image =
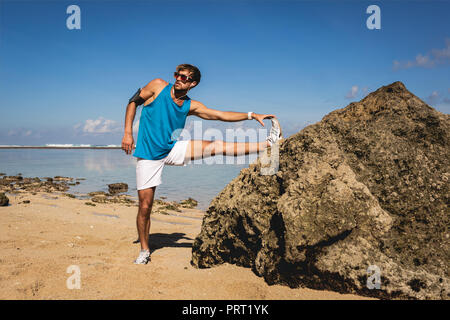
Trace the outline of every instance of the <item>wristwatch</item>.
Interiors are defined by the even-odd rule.
[[[248,120],[252,120],[253,119],[252,116],[253,112],[248,112]]]

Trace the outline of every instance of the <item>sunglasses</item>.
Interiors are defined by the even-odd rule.
[[[187,81],[192,82],[193,80],[194,79],[190,77],[179,73],[178,72],[174,72],[174,76],[177,80],[179,76],[180,77],[182,81]]]

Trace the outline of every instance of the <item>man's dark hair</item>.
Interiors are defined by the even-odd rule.
[[[192,75],[191,74],[193,81],[197,82],[196,86],[200,83],[201,75],[200,70],[195,66],[188,64],[181,64],[176,67],[176,71],[178,72],[184,70],[188,70]]]

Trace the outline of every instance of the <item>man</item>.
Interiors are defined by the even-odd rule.
[[[137,157],[136,176],[139,204],[139,208],[136,221],[141,249],[139,256],[135,261],[136,264],[147,264],[150,260],[150,254],[148,245],[150,226],[150,217],[156,186],[161,184],[161,176],[164,165],[185,165],[190,160],[212,156],[219,154],[235,156],[258,152],[277,142],[282,136],[280,126],[274,115],[266,115],[253,113],[229,112],[221,111],[208,108],[200,102],[189,98],[186,93],[200,83],[201,73],[197,67],[187,64],[178,65],[174,76],[176,81],[173,85],[161,79],[154,79],[143,88],[138,90],[130,100],[126,111],[124,136],[122,142],[122,148],[127,154],[131,154],[134,144],[132,132],[132,126],[137,107],[143,103],[136,148],[133,156]],[[217,120],[231,122],[254,119],[264,126],[263,119],[272,118],[272,127],[268,139],[263,142],[244,142],[240,143],[219,141],[196,140],[184,141],[176,141],[173,134],[184,128],[186,118],[191,114],[207,120]]]

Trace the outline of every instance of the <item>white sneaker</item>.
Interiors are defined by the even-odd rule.
[[[134,264],[146,264],[151,260],[150,257],[150,252],[147,250],[141,250],[139,255],[137,259],[134,262]]]
[[[269,146],[271,146],[281,139],[282,139],[282,134],[281,127],[278,120],[275,118],[271,118],[272,126],[268,137],[266,141],[267,141],[269,142]]]

